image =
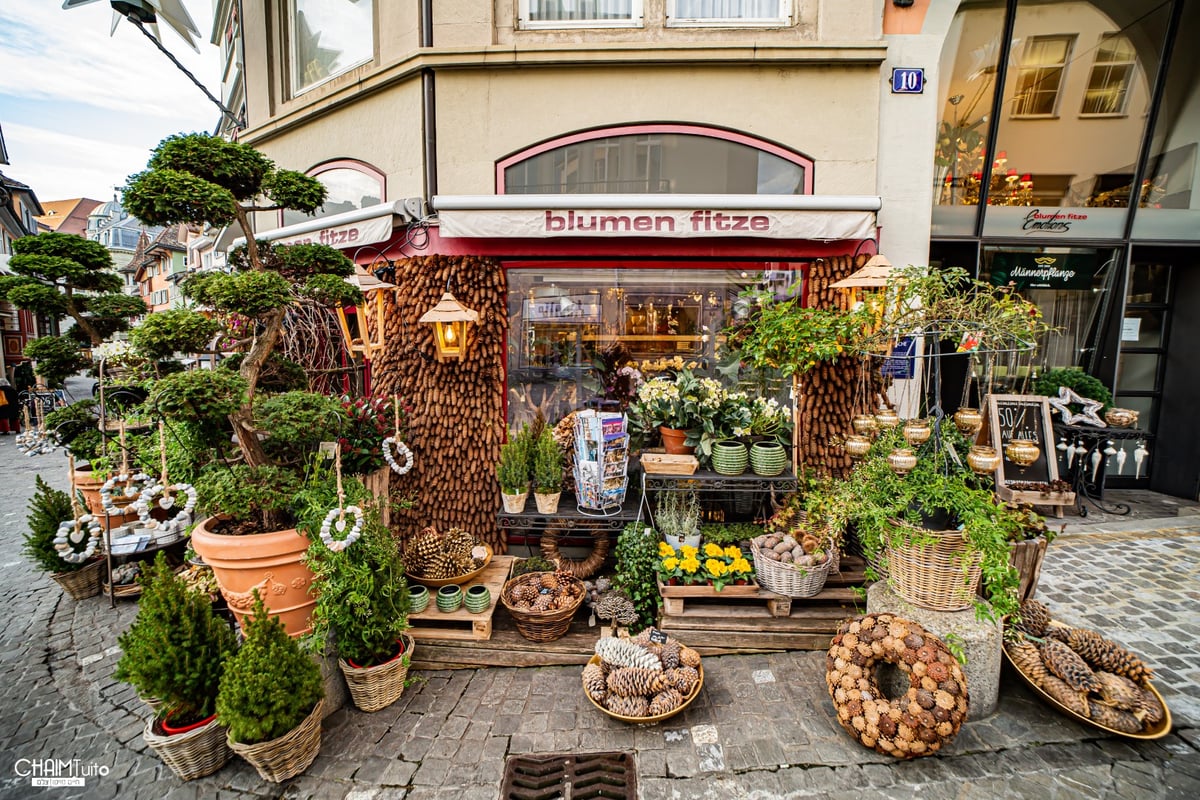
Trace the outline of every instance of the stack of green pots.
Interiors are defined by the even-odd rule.
[[[723,440],[713,443],[711,460],[714,471],[720,474],[733,476],[742,474],[746,469],[748,461],[747,447],[744,443],[734,440]]]

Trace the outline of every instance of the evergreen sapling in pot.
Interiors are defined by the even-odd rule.
[[[531,441],[527,426],[517,433],[510,432],[509,441],[502,446],[497,471],[497,478],[500,485],[505,511],[509,513],[521,513],[529,496]]]
[[[228,729],[227,741],[233,750],[254,766],[264,780],[279,782],[304,772],[317,756],[320,746],[321,715],[324,699],[320,668],[301,650],[297,641],[289,636],[277,617],[270,616],[256,589],[252,614],[243,625],[245,640],[238,652],[227,662],[217,697],[217,713]]]
[[[143,589],[134,623],[118,640],[122,653],[114,677],[135,687],[142,696],[160,702],[157,715],[147,723],[143,738],[184,781],[210,774],[220,768],[230,757],[224,733],[215,717],[217,693],[225,663],[235,650],[235,637],[228,623],[214,614],[208,595],[191,591],[169,566],[162,551],[141,580]]]
[[[554,439],[552,429],[548,427],[543,429],[536,441],[533,452],[533,484],[535,499],[539,513],[546,514],[556,513],[561,492],[563,468],[562,452]]]
[[[100,557],[79,563],[72,563],[64,560],[55,548],[54,541],[57,535],[60,523],[73,518],[73,510],[69,495],[65,492],[51,488],[40,476],[35,476],[36,491],[28,506],[27,524],[28,528],[22,547],[22,553],[39,568],[46,572],[76,600],[98,595],[100,591],[100,573],[104,562]]]

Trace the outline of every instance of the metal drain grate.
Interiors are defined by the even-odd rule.
[[[632,752],[609,752],[605,753],[547,754],[512,756],[508,758],[499,800],[589,800],[594,799],[637,800],[637,778],[635,757]]]

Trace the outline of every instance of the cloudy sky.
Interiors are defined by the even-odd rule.
[[[61,0],[0,1],[0,120],[11,164],[0,168],[6,175],[31,186],[41,201],[86,197],[107,201],[128,176],[144,168],[152,147],[172,133],[214,130],[220,111],[135,27],[124,19],[110,38],[112,10],[105,0],[67,11],[61,9]],[[211,0],[183,0],[200,33],[198,56],[166,24],[159,24],[163,44],[214,94],[219,96],[219,49],[208,43],[211,32]]]

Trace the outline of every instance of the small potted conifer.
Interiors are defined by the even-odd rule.
[[[231,755],[215,712],[218,687],[224,665],[235,649],[235,637],[228,623],[214,614],[209,596],[190,590],[185,581],[175,574],[161,551],[141,581],[143,587],[136,620],[118,639],[122,654],[114,677],[133,685],[142,696],[156,698],[159,703],[156,716],[149,720],[143,735],[146,742],[183,781],[210,774],[221,768]]]
[[[100,594],[102,571],[105,563],[103,558],[98,556],[78,562],[64,560],[55,545],[61,522],[72,519],[75,513],[69,495],[65,492],[51,488],[40,476],[35,476],[36,491],[28,506],[28,531],[25,535],[22,552],[27,558],[44,571],[75,599],[80,600]]]
[[[529,494],[531,452],[533,444],[527,425],[522,430],[510,433],[508,442],[502,446],[497,471],[497,479],[500,485],[505,513],[521,513],[524,509]]]
[[[544,427],[534,446],[532,456],[532,465],[533,489],[538,512],[542,514],[556,514],[561,493],[563,470],[563,459],[562,452],[553,436],[553,428]]]
[[[236,753],[253,765],[264,780],[278,783],[301,773],[309,767],[319,752],[322,714],[324,699],[321,673],[315,662],[302,652],[297,641],[289,636],[276,616],[269,615],[258,593],[255,589],[252,615],[243,622],[245,642],[227,664],[221,679],[216,705],[218,715],[227,727],[227,742]]]

